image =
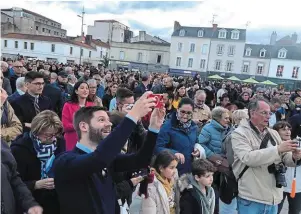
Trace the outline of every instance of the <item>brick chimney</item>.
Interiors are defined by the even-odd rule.
[[[218,26],[218,24],[212,24],[213,31],[216,31]]]
[[[145,41],[146,37],[145,39],[146,35],[146,31],[139,31],[139,41]]]
[[[179,22],[178,21],[174,21],[174,31],[175,31],[181,28],[181,26]]]
[[[92,41],[92,35],[86,35],[85,39],[85,43],[88,45],[91,45]]]

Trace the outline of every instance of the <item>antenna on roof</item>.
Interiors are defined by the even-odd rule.
[[[215,19],[217,16],[218,15],[214,14],[212,15],[212,19],[210,23],[213,24],[215,24]]]
[[[246,28],[247,29],[251,23],[250,21],[247,21],[246,26],[245,24]]]

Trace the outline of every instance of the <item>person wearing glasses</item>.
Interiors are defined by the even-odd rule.
[[[101,98],[100,98],[96,95],[97,89],[97,84],[95,79],[90,79],[87,81],[89,88],[89,92],[88,101],[93,102],[95,106],[98,106],[103,107],[103,106]]]
[[[13,72],[10,76],[9,78],[12,91],[13,94],[16,90],[16,80],[23,75],[23,67],[24,67],[22,63],[19,61],[17,61],[13,63]]]
[[[57,114],[50,110],[46,110],[36,115],[34,119],[33,118],[30,131],[25,133],[12,142],[11,149],[17,163],[17,168],[21,178],[33,195],[35,199],[43,208],[43,214],[59,214],[59,204],[54,184],[53,174],[51,170],[53,161],[58,154],[65,151],[65,140],[61,136],[63,129],[62,123]]]
[[[103,87],[101,76],[98,74],[94,74],[93,77],[94,80],[95,78],[97,85],[97,90],[96,95],[100,98],[102,99],[104,95],[105,91],[104,86]]]
[[[202,90],[198,90],[195,95],[194,98],[194,103],[195,107],[193,113],[193,120],[200,128],[205,125],[205,123],[211,119],[211,112],[209,107],[205,104],[206,98],[206,92]]]
[[[50,99],[42,94],[45,83],[44,80],[44,74],[40,73],[32,71],[33,72],[28,72],[25,76],[25,83],[27,88],[27,92],[23,95],[18,98],[14,101],[11,104],[16,114],[23,126],[23,131],[26,132],[30,131],[31,123],[32,119],[39,113],[45,110],[53,110],[52,104]]]
[[[156,144],[155,154],[157,154],[164,150],[168,149],[177,157],[179,161],[178,168],[179,175],[191,172],[191,163],[193,157],[199,157],[201,151],[195,148],[197,141],[197,136],[198,126],[193,122],[192,118],[194,107],[194,103],[190,98],[184,97],[179,103],[178,108],[171,116],[163,125],[159,132]]]

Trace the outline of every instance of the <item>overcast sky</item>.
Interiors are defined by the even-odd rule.
[[[114,19],[124,24],[129,26],[136,36],[140,29],[152,35],[157,36],[169,41],[173,30],[173,24],[175,20],[179,21],[182,26],[200,26],[205,27],[211,25],[211,21],[214,13],[216,22],[220,27],[245,28],[248,21],[247,41],[254,43],[268,43],[272,31],[277,31],[279,38],[286,35],[290,35],[295,31],[301,38],[301,24],[299,16],[300,12],[300,4],[298,0],[287,0],[283,1],[267,0],[214,0],[192,1],[187,2],[181,1],[99,1],[84,1],[80,2],[70,1],[30,1],[2,0],[0,4],[0,8],[21,7],[43,15],[61,23],[63,28],[67,30],[67,36],[75,36],[80,34],[81,26],[81,19],[76,15],[81,13],[82,8],[84,5],[86,13],[84,30],[87,31],[87,25],[93,25],[94,20],[105,19]]]

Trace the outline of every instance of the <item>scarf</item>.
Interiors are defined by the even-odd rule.
[[[167,194],[169,203],[170,211],[170,213],[175,213],[175,203],[174,199],[175,197],[173,189],[174,185],[174,182],[171,180],[162,178],[162,177],[155,169],[151,169],[151,171],[155,172],[155,175],[158,180],[163,186]]]
[[[200,183],[199,185],[191,174],[187,176],[190,183],[193,187],[198,197],[199,200],[200,198],[201,205],[201,209],[203,209],[199,212],[205,214],[210,214],[213,212],[210,210],[214,209],[214,207],[210,207],[212,202],[211,203],[212,198],[212,194],[213,194],[212,188],[205,187],[206,189],[207,194],[204,194],[201,190],[201,188]]]
[[[31,133],[30,134],[30,138],[32,139],[34,148],[37,154],[37,158],[40,160],[41,164],[41,179],[44,179],[49,177],[49,172],[52,166],[55,157],[54,153],[57,148],[56,138],[51,144],[45,144],[40,141],[36,136]]]
[[[185,123],[181,122],[178,115],[178,111],[176,114],[176,115],[178,122],[178,127],[184,131],[185,133],[189,133],[190,131],[191,126],[192,122],[191,124],[191,119],[190,119]]]

